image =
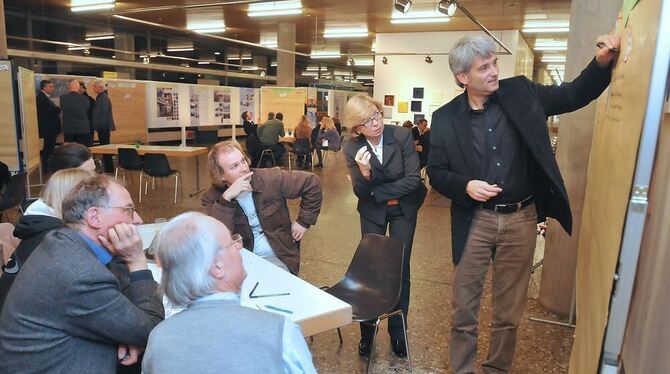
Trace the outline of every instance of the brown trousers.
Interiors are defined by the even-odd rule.
[[[452,305],[453,315],[450,342],[450,355],[452,371],[456,373],[474,373],[477,354],[478,324],[480,301],[489,264],[493,266],[492,288],[493,306],[493,319],[488,357],[481,365],[485,373],[508,373],[511,367],[515,350],[517,328],[525,306],[534,250],[536,242],[536,227],[537,219],[535,204],[531,204],[514,213],[503,214],[479,208],[475,212],[463,255],[455,270]]]

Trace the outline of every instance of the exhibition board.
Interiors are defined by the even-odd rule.
[[[0,132],[3,136],[0,136],[0,161],[4,162],[10,170],[17,171],[21,169],[18,154],[19,150],[17,136],[15,104],[15,100],[12,76],[12,64],[8,61],[0,61],[0,92],[9,93],[9,94],[0,95],[0,113],[3,113],[0,117]]]
[[[137,114],[145,112],[146,103],[145,82],[136,80],[104,79],[108,87],[108,93],[112,106],[112,111],[116,129],[111,134],[111,142],[119,143],[140,141],[146,142],[148,134],[146,116]],[[86,85],[88,94],[95,99],[96,95],[91,84],[97,77],[62,75],[35,74],[35,85],[38,90],[41,80],[49,79],[54,85],[54,91],[51,97],[56,105],[60,106],[59,97],[68,93],[68,83],[73,79],[83,81]]]
[[[577,326],[570,364],[570,373],[594,373],[598,371],[609,314],[613,283],[622,243],[622,237],[632,186],[641,134],[650,87],[652,63],[654,59],[661,2],[657,0],[646,0],[638,3],[631,13],[627,26],[619,20],[616,33],[621,37],[620,51],[609,88],[599,99],[589,166],[578,249],[576,298],[577,304]]]
[[[29,171],[33,170],[41,164],[40,154],[41,146],[38,129],[34,72],[28,69],[18,67],[19,102],[22,136],[22,148],[24,160],[24,164]]]
[[[260,88],[261,96],[261,124],[267,120],[269,112],[281,112],[283,115],[283,122],[286,130],[294,128],[299,122],[301,117],[304,113],[305,109],[305,101],[307,97],[307,88],[283,87],[264,86]]]

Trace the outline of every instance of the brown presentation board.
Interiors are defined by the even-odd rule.
[[[654,57],[661,4],[659,0],[643,0],[631,12],[627,25],[618,22],[617,33],[622,39],[620,53],[609,89],[600,97],[589,165],[578,251],[577,276],[577,328],[570,363],[570,373],[597,373],[607,321],[614,275],[621,245],[621,240],[634,173],[650,82],[652,63]]]
[[[278,87],[261,87],[261,123],[266,121],[269,112],[281,112],[284,117],[283,121],[286,130],[294,128],[299,122],[301,117],[304,113],[305,107],[305,100],[307,97],[307,88]]]
[[[0,92],[6,93],[0,96],[0,125],[0,154],[0,161],[4,162],[12,171],[18,171],[20,168],[18,156],[18,151],[16,125],[16,120],[14,91],[12,79],[12,64],[8,61],[0,61]]]
[[[30,172],[40,165],[40,155],[41,145],[39,137],[37,118],[35,81],[35,75],[33,71],[20,67],[18,68],[19,90],[19,95],[21,115],[22,135],[22,149],[24,153],[26,167]]]

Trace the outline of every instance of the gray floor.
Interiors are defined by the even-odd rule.
[[[445,373],[449,371],[448,341],[450,321],[450,304],[453,268],[451,263],[449,202],[430,190],[426,202],[420,211],[411,262],[412,281],[409,320],[409,340],[415,373]],[[324,169],[315,169],[322,181],[324,200],[318,223],[308,231],[302,245],[301,277],[317,286],[334,285],[344,273],[352,257],[360,237],[359,219],[356,210],[356,199],[351,190],[343,157],[338,155],[339,164],[332,158],[327,160]],[[558,319],[543,309],[531,296],[518,335],[517,351],[513,368],[513,373],[566,373],[573,339],[573,329],[528,321],[529,316],[554,320]],[[195,189],[195,167],[192,159],[171,158],[172,167],[182,171],[184,192],[175,206],[172,202],[174,178],[158,183],[155,191],[151,191],[140,205],[137,201],[138,178],[136,174],[127,178],[127,185],[132,194],[139,212],[145,222],[152,222],[157,218],[169,218],[186,211],[200,209],[199,195],[188,197]],[[359,338],[357,325],[353,324],[342,328],[344,343],[340,345],[335,331],[319,334],[309,343],[316,367],[320,373],[355,373],[364,371],[366,360],[358,356],[357,347]],[[373,372],[383,373],[407,371],[406,361],[395,357],[391,352],[387,333],[384,326],[377,341]],[[489,283],[482,303],[478,363],[484,359],[488,347],[491,316],[490,284]],[[205,157],[200,157],[200,186],[207,187],[209,183]],[[529,295],[537,295],[537,274],[531,283]],[[290,204],[294,218],[298,205],[296,200]]]

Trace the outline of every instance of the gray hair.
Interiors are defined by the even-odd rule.
[[[459,87],[464,88],[464,85],[458,80],[457,75],[469,71],[476,57],[483,58],[487,58],[493,55],[496,50],[495,44],[492,38],[482,35],[478,35],[474,36],[465,36],[459,40],[449,53],[449,64],[457,84]]]
[[[164,226],[157,239],[156,247],[156,255],[162,269],[161,289],[172,304],[176,306],[187,307],[200,297],[215,293],[215,280],[209,271],[216,255],[221,248],[216,233],[227,229],[221,222],[211,217],[198,212],[187,212],[177,216]]]
[[[64,223],[69,225],[81,223],[84,219],[89,208],[94,207],[108,207],[110,200],[108,190],[111,183],[117,183],[109,177],[102,175],[98,175],[82,181],[75,185],[64,199],[62,203],[62,218]]]
[[[94,85],[101,87],[106,88],[106,85],[104,80],[102,79],[96,79],[91,83]]]

